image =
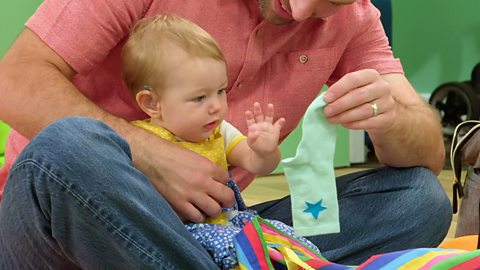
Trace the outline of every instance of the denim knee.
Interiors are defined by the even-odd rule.
[[[107,125],[97,120],[78,116],[63,118],[52,123],[40,132],[27,146],[19,159],[26,158],[32,158],[36,160],[46,159],[53,162],[57,161],[63,164],[75,164],[75,166],[81,166],[83,161],[87,161],[91,159],[98,159],[102,157],[108,158],[113,156],[115,152],[124,154],[126,158],[131,159],[131,153],[128,143],[119,135]],[[94,153],[104,153],[104,155],[94,155]],[[96,161],[101,163],[100,159]]]
[[[417,223],[426,225],[425,226],[431,230],[425,230],[440,234],[437,237],[437,241],[442,241],[448,231],[451,224],[452,216],[452,208],[451,203],[447,196],[436,175],[431,170],[421,167],[411,168],[413,174],[418,176],[415,187],[418,191],[411,194],[417,194],[418,198],[412,198],[412,200],[417,202],[420,204],[413,207],[412,212],[415,216],[413,217]],[[432,236],[434,240],[436,238]]]

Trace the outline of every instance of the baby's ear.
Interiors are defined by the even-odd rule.
[[[159,118],[161,115],[160,106],[159,102],[158,97],[155,93],[150,90],[140,90],[136,95],[136,99],[137,103],[141,109],[143,111],[150,116],[150,118],[154,119],[155,118]]]

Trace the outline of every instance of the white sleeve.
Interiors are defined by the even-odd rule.
[[[227,157],[236,144],[246,138],[238,129],[231,124],[224,120],[220,125],[220,132],[222,136],[224,139],[224,144]]]

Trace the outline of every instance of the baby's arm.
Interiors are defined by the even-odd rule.
[[[240,142],[232,149],[228,157],[229,163],[235,166],[241,167],[254,174],[265,174],[269,173],[275,169],[280,161],[281,156],[278,144],[279,142],[280,131],[285,121],[284,117],[279,119],[273,124],[274,107],[272,104],[268,104],[265,115],[259,103],[255,102],[253,111],[246,111],[245,115],[248,129],[247,139]]]

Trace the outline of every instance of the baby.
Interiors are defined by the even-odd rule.
[[[253,103],[253,111],[246,111],[245,117],[249,132],[246,136],[224,119],[228,109],[226,91],[228,80],[225,58],[218,45],[210,35],[196,24],[174,15],[159,15],[140,20],[134,28],[122,52],[124,79],[128,87],[132,92],[138,105],[150,118],[145,120],[134,121],[133,124],[150,131],[166,140],[192,150],[218,164],[227,170],[229,165],[238,166],[256,174],[267,174],[276,168],[280,160],[280,152],[278,147],[280,130],[285,122],[285,118],[274,119],[274,105],[268,104],[264,111],[258,102]],[[206,223],[185,224],[187,228],[210,253],[219,267],[226,269],[235,267],[237,262],[233,239],[251,219],[258,215],[254,211],[248,210],[241,197],[240,192],[234,181],[230,179],[228,186],[234,190],[236,202],[233,208],[225,209],[221,215],[207,219]],[[269,221],[276,226],[293,237],[293,228],[277,221]],[[318,251],[315,246],[301,237],[301,241]]]

